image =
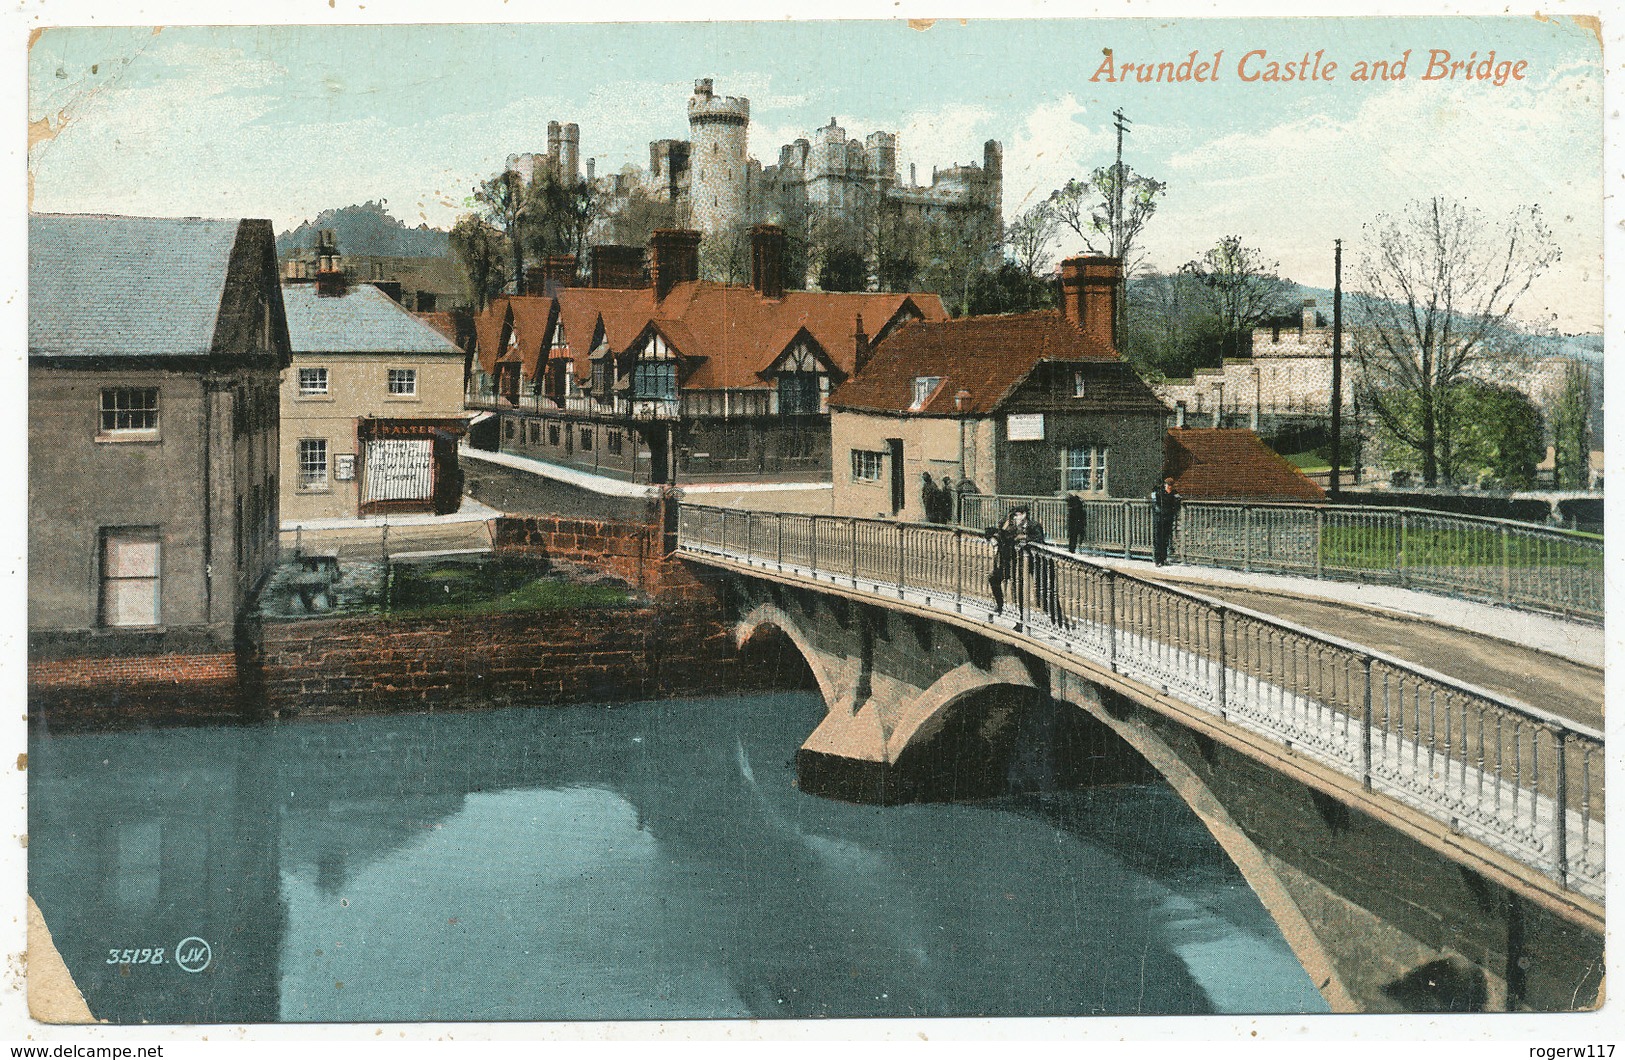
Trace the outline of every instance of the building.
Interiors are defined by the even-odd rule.
[[[995,231],[1002,230],[1002,145],[991,139],[984,144],[982,161],[933,170],[930,184],[919,184],[912,164],[905,182],[899,173],[897,134],[879,130],[862,139],[850,138],[834,117],[810,136],[778,147],[776,161],[766,165],[750,156],[750,99],[715,94],[711,78],[698,79],[687,103],[689,138],[651,141],[648,169],[597,176],[591,158],[581,171],[579,126],[549,122],[549,151],[511,156],[507,166],[528,179],[545,168],[569,183],[583,178],[594,185],[607,216],[618,214],[634,194],[668,205],[674,225],[701,231],[708,260],[725,260],[734,241],[743,247],[749,227],[766,222],[800,232],[815,214],[858,222],[872,207],[887,207],[930,224],[955,216],[973,215]]]
[[[32,686],[57,679],[56,659],[172,656],[214,661],[232,675],[237,624],[276,560],[278,517],[278,379],[290,356],[271,222],[265,220],[39,215],[29,218],[29,619]],[[189,663],[171,661],[160,676],[178,679]],[[100,673],[133,683],[138,673],[127,667]]]
[[[1247,429],[1198,428],[1168,429],[1165,442],[1165,474],[1174,477],[1176,490],[1188,501],[1324,503],[1326,496],[1324,490],[1290,462],[1264,445],[1255,432]]]
[[[784,232],[771,225],[753,229],[753,282],[749,287],[698,281],[700,233],[690,230],[660,230],[651,243],[649,286],[573,288],[574,258],[550,259],[543,267],[547,294],[499,299],[476,321],[478,368],[467,403],[500,413],[499,446],[503,451],[611,477],[649,483],[745,480],[764,477],[796,481],[823,481],[829,476],[829,393],[856,371],[873,346],[910,321],[943,321],[947,314],[936,295],[786,291],[783,285]],[[607,281],[632,282],[631,272],[604,267],[594,247],[594,274]]]
[[[1190,380],[1168,380],[1158,387],[1159,396],[1183,416],[1181,423],[1214,427],[1240,424],[1273,435],[1284,427],[1329,422],[1331,406],[1332,354],[1332,326],[1318,311],[1314,298],[1304,301],[1297,325],[1277,323],[1252,329],[1248,357],[1226,358],[1221,367],[1197,369]],[[1345,417],[1353,417],[1358,362],[1346,343],[1343,370],[1343,410]]]
[[[913,323],[879,345],[866,365],[830,397],[835,513],[922,521],[921,476],[951,477],[957,488],[997,494],[1052,495],[1067,492],[1086,497],[1138,497],[1150,494],[1161,473],[1166,407],[1115,350],[1110,333],[1121,263],[1112,258],[1072,258],[1062,263],[1062,310]]]
[[[463,407],[464,352],[444,335],[370,284],[348,285],[341,271],[325,270],[315,283],[286,286],[284,292],[292,361],[282,380],[281,483],[282,519],[291,522],[405,511],[446,513],[458,509],[462,493],[456,446],[468,423]]]

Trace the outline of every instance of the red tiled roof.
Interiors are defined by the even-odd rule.
[[[450,312],[414,312],[413,315],[455,343],[458,339],[455,319]]]
[[[766,371],[804,327],[840,371],[849,375],[855,369],[855,331],[860,314],[868,335],[877,335],[907,308],[925,321],[943,321],[948,317],[939,297],[931,294],[820,292],[788,291],[779,299],[765,299],[750,287],[691,281],[677,285],[664,299],[656,303],[653,289],[563,288],[555,296],[577,376],[584,381],[590,377],[590,346],[599,321],[603,323],[610,349],[621,354],[653,320],[682,355],[701,359],[683,387],[697,389],[766,387],[759,373]],[[495,302],[477,322],[481,366],[489,373],[502,353],[488,354],[500,341],[503,315],[512,303],[527,376],[534,375],[535,353],[546,340],[542,316],[527,326],[524,303],[549,303],[549,298],[509,297]]]
[[[862,372],[839,387],[831,397],[830,406],[897,413],[912,412],[925,415],[986,414],[995,410],[1042,360],[1120,362],[1116,350],[1095,343],[1056,310],[1021,314],[971,317],[909,324],[881,343]],[[922,408],[913,409],[913,379],[924,376],[938,376],[944,381]],[[971,395],[963,409],[956,407],[956,395],[963,389]]]
[[[1244,429],[1188,428],[1167,430],[1165,442],[1165,473],[1175,477],[1175,489],[1188,500],[1233,500],[1242,501],[1317,502],[1325,500],[1325,491],[1289,462],[1266,446],[1252,430]]]

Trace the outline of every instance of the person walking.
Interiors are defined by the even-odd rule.
[[[1153,549],[1155,566],[1167,565],[1169,551],[1176,522],[1183,499],[1175,490],[1173,477],[1169,476],[1164,479],[1163,483],[1150,497],[1153,524]]]
[[[1068,493],[1065,502],[1067,538],[1069,552],[1076,554],[1085,534],[1086,528],[1086,513],[1081,498],[1075,493]]]
[[[1023,511],[1022,521],[1017,530],[1018,542],[1027,554],[1028,570],[1038,604],[1057,628],[1064,628],[1065,624],[1060,607],[1057,586],[1057,572],[1055,559],[1047,550],[1039,547],[1046,543],[1047,539],[1043,525]]]

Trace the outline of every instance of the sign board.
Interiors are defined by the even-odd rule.
[[[1012,414],[1007,417],[1007,440],[1012,442],[1023,441],[1043,441],[1045,434],[1044,413],[1034,414]]]
[[[367,444],[365,467],[365,501],[429,499],[433,492],[433,445],[431,439],[393,440],[373,440]]]
[[[352,454],[336,454],[334,460],[334,477],[336,481],[352,481],[355,477],[356,456]]]

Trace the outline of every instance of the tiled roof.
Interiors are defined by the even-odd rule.
[[[1252,430],[1244,429],[1188,428],[1167,430],[1165,442],[1165,473],[1174,475],[1176,490],[1188,500],[1291,501],[1319,502],[1325,499],[1325,491],[1289,462],[1266,446]]]
[[[461,354],[461,350],[446,336],[405,309],[371,283],[349,286],[341,295],[319,296],[315,283],[284,286],[283,297],[293,352],[297,353],[372,353]]]
[[[860,314],[869,335],[876,335],[908,305],[925,320],[944,320],[947,314],[936,295],[889,293],[786,292],[781,299],[765,299],[750,287],[692,281],[678,285],[658,303],[652,289],[564,288],[556,296],[578,379],[588,379],[590,346],[597,324],[602,321],[610,349],[621,354],[653,320],[683,356],[701,359],[683,386],[700,389],[761,387],[767,385],[761,375],[804,327],[840,371],[850,374],[855,368],[855,331]],[[516,305],[516,325],[520,323],[518,306],[527,301],[544,302],[548,299],[511,297],[499,300],[477,321],[481,365],[489,372],[498,357],[486,353],[499,343],[501,323],[508,303]],[[528,365],[531,337],[520,335]],[[539,347],[545,336],[534,338]]]
[[[830,406],[861,410],[929,415],[986,414],[995,411],[1041,361],[1121,363],[1115,351],[1091,342],[1084,333],[1054,310],[1021,314],[973,317],[909,324],[881,343],[862,372],[839,387],[831,397]],[[921,409],[912,408],[914,379],[935,376],[944,381]],[[970,392],[963,410],[956,406],[956,396],[962,390]]]
[[[457,335],[457,328],[454,316],[448,312],[415,312],[413,315],[455,343]]]
[[[154,218],[96,215],[31,215],[29,221],[29,354],[57,356],[130,357],[169,355],[203,355],[211,353],[231,258],[242,222],[236,219]]]

